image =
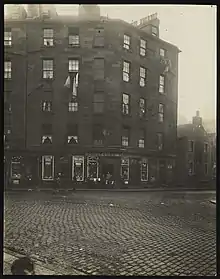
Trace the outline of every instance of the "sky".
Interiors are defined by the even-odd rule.
[[[179,71],[178,102],[178,113],[179,117],[178,122],[181,124],[190,122],[193,117],[198,109],[203,119],[216,119],[216,99],[217,85],[216,62],[217,58],[216,53],[216,15],[217,10],[216,6],[206,5],[144,5],[138,4],[136,5],[100,5],[102,16],[108,15],[111,18],[119,18],[128,22],[135,21],[154,13],[157,13],[160,20],[160,38],[177,46],[182,51],[179,55]],[[78,5],[56,5],[58,14],[78,15]]]

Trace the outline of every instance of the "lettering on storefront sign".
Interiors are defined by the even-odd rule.
[[[98,153],[94,154],[87,154],[87,156],[91,156],[92,157],[96,156],[101,157],[121,157],[121,154],[115,153]]]

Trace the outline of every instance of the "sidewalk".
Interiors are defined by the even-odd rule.
[[[64,271],[60,269],[62,268],[60,266],[58,270],[57,266],[55,269],[52,265],[44,263],[36,259],[32,258],[33,262],[34,260],[35,267],[35,271],[36,275],[68,275],[70,274]],[[3,265],[3,275],[12,275],[11,272],[11,266],[13,262],[17,259],[21,257],[24,257],[25,255],[17,253],[13,251],[7,250],[9,249],[4,248]],[[83,275],[85,274],[76,270],[71,270],[71,275]]]

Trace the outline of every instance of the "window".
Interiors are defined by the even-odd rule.
[[[97,179],[99,175],[99,167],[98,158],[94,156],[88,156],[87,159],[87,175],[88,179]]]
[[[188,143],[188,150],[189,152],[193,152],[194,150],[194,142],[191,140],[189,140]]]
[[[104,111],[104,96],[103,92],[96,92],[95,94],[94,92],[93,101],[93,107],[94,113],[103,113]]]
[[[21,163],[21,159],[17,157],[12,157],[11,166],[11,170],[9,171],[11,171],[10,175],[12,179],[20,179],[21,177],[22,168]]]
[[[72,180],[76,179],[76,181],[84,181],[84,156],[72,156]]]
[[[78,102],[69,102],[68,105],[68,111],[71,112],[77,112],[78,110]]]
[[[160,152],[163,148],[163,134],[162,133],[158,133],[157,136],[157,142],[158,150],[160,150]]]
[[[164,58],[166,53],[165,49],[161,48],[160,49],[160,56]]]
[[[160,75],[159,82],[159,91],[160,93],[164,93],[165,81],[165,77],[162,75]]]
[[[130,76],[130,63],[125,61],[123,63],[123,81],[129,82]]]
[[[69,28],[68,31],[68,35],[69,45],[73,47],[78,47],[80,43],[79,38],[79,29],[77,28]]]
[[[141,161],[141,181],[148,181],[148,160],[145,158],[144,157]]]
[[[140,55],[142,56],[146,56],[146,50],[147,42],[145,40],[141,39],[140,42]]]
[[[43,32],[43,40],[44,46],[53,46],[54,44],[54,30],[52,29],[44,29]]]
[[[123,94],[122,97],[122,112],[124,115],[128,115],[130,111],[130,96],[127,94]]]
[[[69,72],[78,72],[79,70],[79,60],[77,59],[70,59],[69,62]]]
[[[43,135],[42,138],[42,144],[52,144],[52,136],[50,135]]]
[[[97,80],[103,80],[105,75],[104,76],[105,67],[105,63],[104,58],[95,58],[94,61],[94,79]]]
[[[204,145],[204,152],[207,153],[208,151],[208,144],[206,142]]]
[[[140,98],[139,103],[139,115],[141,118],[145,116],[146,110],[146,106],[145,99],[144,98]]]
[[[47,156],[42,156],[42,180],[53,180],[54,178],[54,156],[46,155]]]
[[[53,61],[51,58],[50,60],[48,59],[44,60],[43,61],[43,78],[46,79],[52,79],[53,77]]]
[[[124,35],[124,42],[123,47],[126,49],[130,49],[130,47],[131,37],[127,35]]]
[[[189,167],[188,171],[189,175],[193,175],[194,173],[194,162],[190,161],[189,163]]]
[[[125,127],[122,129],[122,146],[126,146],[125,147],[129,145],[129,128]]]
[[[104,47],[104,28],[97,28],[95,29],[94,42],[94,47]]]
[[[208,163],[205,163],[204,166],[204,172],[206,176],[208,173]]]
[[[102,145],[104,142],[104,135],[103,126],[98,124],[95,124],[93,127],[93,144],[96,145]]]
[[[68,124],[67,127],[67,142],[69,145],[72,144],[78,144],[78,128],[77,124]]]
[[[51,112],[52,110],[52,102],[50,101],[43,101],[42,104],[42,110],[45,112]]]
[[[152,34],[154,36],[158,36],[158,28],[156,26],[152,26],[152,30],[151,28]]]
[[[145,132],[142,128],[142,130],[140,130],[140,134],[138,142],[138,147],[140,148],[144,148],[145,146]]]
[[[140,79],[139,83],[141,87],[144,87],[146,84],[146,69],[144,67],[140,67]]]
[[[5,61],[4,64],[4,79],[11,79],[12,77],[12,65],[11,61]]]
[[[158,120],[161,124],[164,120],[164,105],[160,103],[159,106],[158,116]]]
[[[121,176],[124,181],[128,181],[129,179],[129,158],[125,157],[122,157],[121,162]]]
[[[4,32],[4,46],[11,46],[12,44],[12,33],[10,29],[6,30]]]

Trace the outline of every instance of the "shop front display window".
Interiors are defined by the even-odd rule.
[[[78,181],[84,181],[84,156],[73,156],[72,159],[72,179]]]
[[[11,166],[11,179],[14,180],[19,180],[21,177],[21,163],[19,158],[15,157],[13,159],[12,157]]]
[[[125,158],[125,157],[121,159],[121,176],[123,180],[129,180],[129,158]]]
[[[141,181],[148,181],[148,160],[144,158],[143,160],[142,158],[141,165]]]
[[[98,159],[99,158],[90,156],[88,157],[87,166],[87,178],[90,179],[97,179],[99,174],[98,170],[99,162],[98,164]]]
[[[53,180],[54,178],[54,156],[46,155],[47,156],[42,156],[42,180]]]

